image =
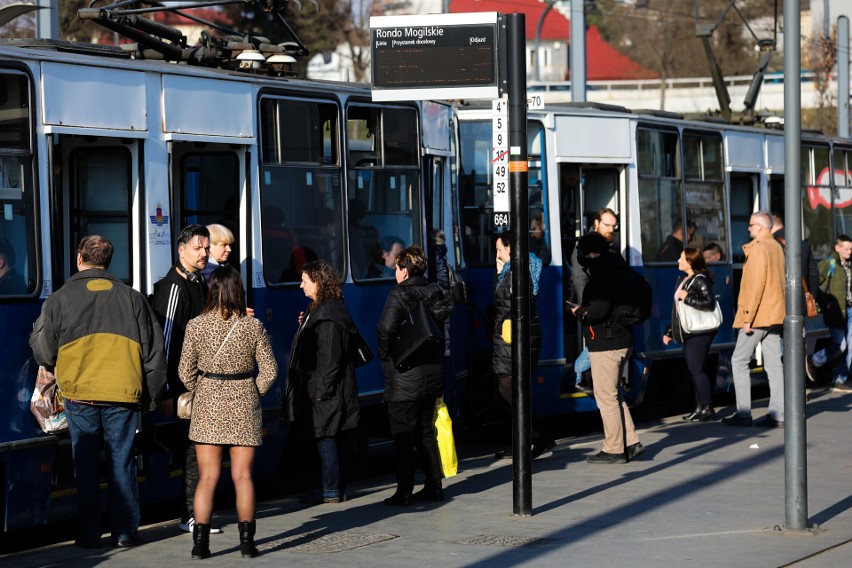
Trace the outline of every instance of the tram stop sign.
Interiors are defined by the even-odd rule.
[[[372,97],[376,101],[436,99],[496,99],[502,93],[500,53],[505,51],[497,48],[502,39],[505,46],[505,36],[499,25],[501,17],[497,12],[395,16],[370,17]]]

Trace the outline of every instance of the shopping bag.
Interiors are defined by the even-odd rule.
[[[442,398],[438,398],[436,402],[435,413],[435,424],[437,432],[437,441],[440,454],[443,474],[447,478],[455,476],[458,470],[458,463],[454,441],[452,426],[452,422],[445,404]]]
[[[44,432],[56,434],[67,430],[68,426],[62,398],[54,374],[41,365],[37,374],[35,386],[30,405],[31,411]]]

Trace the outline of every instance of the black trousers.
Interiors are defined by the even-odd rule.
[[[543,442],[546,443],[552,441],[552,436],[546,427],[534,412],[530,411],[531,421],[531,441],[533,445]],[[512,391],[511,377],[507,376],[500,376],[498,379],[498,389],[501,395],[509,405],[511,413],[512,402],[513,398]]]
[[[413,402],[391,402],[387,405],[391,431],[395,445],[395,452],[397,491],[401,493],[412,494],[415,483],[415,447],[419,456],[420,466],[425,476],[425,487],[439,487],[442,475],[441,460],[437,444],[437,435],[434,424],[436,396]]]
[[[683,345],[683,352],[687,367],[693,382],[696,396],[696,401],[698,405],[705,406],[711,404],[712,400],[712,396],[710,380],[704,368],[705,363],[714,334],[709,334],[705,335],[695,335],[686,338]]]

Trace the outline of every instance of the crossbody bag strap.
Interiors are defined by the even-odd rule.
[[[239,322],[239,318],[232,326],[222,342],[214,355],[213,359],[211,360],[211,364],[214,363],[219,354],[234,330]],[[207,374],[207,370],[201,374],[204,376]]]

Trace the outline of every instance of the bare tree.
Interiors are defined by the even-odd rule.
[[[831,75],[837,64],[836,39],[836,26],[834,26],[828,37],[822,36],[809,41],[809,49],[803,50],[802,58],[805,67],[813,72],[815,86],[818,96],[818,106],[813,112],[803,113],[802,118],[804,127],[818,130],[826,134],[835,135],[837,128],[837,96],[832,87]]]

